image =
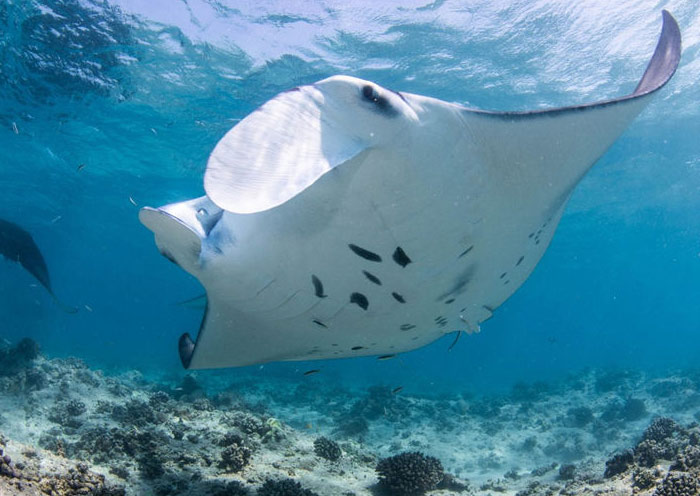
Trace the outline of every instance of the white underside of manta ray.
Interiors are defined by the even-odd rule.
[[[664,10],[662,32],[654,54],[637,88],[630,95],[593,104],[529,112],[485,112],[418,95],[390,91],[372,82],[345,76],[336,76],[277,95],[241,121],[223,137],[210,155],[204,179],[206,197],[140,211],[140,220],[154,232],[159,251],[202,282],[207,294],[207,307],[195,344],[187,333],[180,338],[180,356],[184,367],[193,369],[249,365],[271,361],[321,359],[398,353],[421,347],[452,331],[473,331],[527,279],[547,248],[571,193],[580,180],[675,72],[680,58],[680,31],[673,17]]]

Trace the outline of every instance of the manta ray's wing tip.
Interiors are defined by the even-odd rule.
[[[671,78],[679,65],[681,53],[681,38],[680,29],[677,22],[673,16],[669,11],[664,9],[662,13],[663,20],[662,29],[655,51],[640,81],[634,91],[632,96],[639,96],[653,92],[664,86]]]

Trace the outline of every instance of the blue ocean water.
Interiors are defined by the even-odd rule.
[[[0,312],[5,340],[33,337],[50,356],[77,356],[100,368],[181,374],[176,342],[182,332],[197,332],[202,311],[175,304],[203,292],[196,281],[158,254],[151,234],[137,219],[138,209],[203,195],[202,178],[208,154],[221,136],[240,119],[282,90],[341,73],[372,80],[383,86],[491,110],[525,110],[591,102],[632,92],[651,54],[661,26],[661,8],[671,10],[682,28],[684,51],[678,73],[579,185],[543,260],[525,285],[474,335],[465,336],[448,352],[453,335],[388,363],[369,358],[322,362],[322,379],[362,388],[374,383],[399,384],[415,392],[500,390],[518,381],[552,380],[586,368],[630,368],[651,371],[695,365],[700,359],[700,125],[700,7],[693,1],[587,2],[418,1],[395,4],[368,1],[328,2],[110,1],[3,1],[0,5],[0,217],[17,222],[30,232],[44,253],[57,295],[81,310],[76,314],[63,313],[35,280],[14,263],[0,263]],[[309,364],[287,363],[222,372],[264,380],[272,376],[297,377]]]

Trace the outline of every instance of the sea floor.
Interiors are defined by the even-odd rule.
[[[490,396],[454,395],[420,397],[377,385],[356,392],[319,381],[274,381],[221,384],[217,376],[188,375],[174,380],[148,380],[136,371],[111,376],[89,368],[79,359],[50,359],[41,355],[35,342],[25,340],[0,350],[0,495],[100,495],[321,496],[408,495],[624,495],[691,496],[700,492],[700,371],[685,371],[653,376],[631,371],[585,371],[557,383],[518,384],[507,394]],[[439,460],[446,474],[439,485],[424,482],[423,468],[409,452],[417,452]],[[401,454],[383,465],[395,471],[386,477],[406,477],[403,487],[416,487],[391,491],[379,481],[376,469],[379,460]]]

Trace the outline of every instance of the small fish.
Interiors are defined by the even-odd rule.
[[[12,127],[13,131],[16,135],[19,134],[19,131],[16,123],[14,122],[12,122]]]
[[[313,429],[313,427],[312,422],[311,424],[310,422],[305,425],[305,428],[311,430],[309,429]]]
[[[86,164],[82,163],[78,165],[76,169],[78,172],[82,170],[85,166],[85,165]]]
[[[51,223],[55,223],[61,219],[62,217],[62,215],[60,215],[56,216],[53,220],[52,218]]]
[[[89,305],[85,304],[84,303],[84,307],[87,311],[92,312],[93,312],[93,310]]]
[[[150,128],[150,131],[155,135],[157,135],[158,134],[155,128]]]
[[[397,387],[392,390],[392,394],[396,394],[400,392],[403,388],[403,386],[398,386],[400,387]]]
[[[312,369],[312,370],[305,371],[303,375],[306,376],[312,375],[320,372],[320,369]]]
[[[134,201],[133,197],[129,196],[129,200],[132,205],[137,206],[137,204],[135,200]]]
[[[385,355],[382,355],[377,358],[377,360],[383,361],[384,360],[388,360],[393,358],[397,355],[393,354],[389,354]]]

